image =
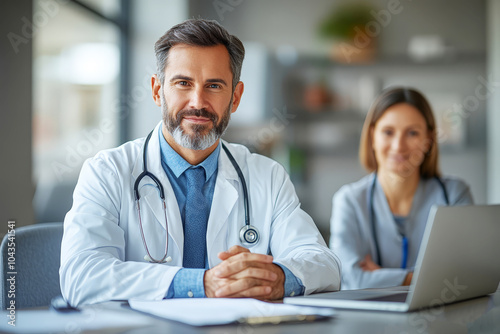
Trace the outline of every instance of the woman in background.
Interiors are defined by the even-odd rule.
[[[354,289],[410,285],[417,256],[430,209],[434,205],[458,205],[471,204],[473,200],[468,186],[459,179],[441,176],[438,164],[438,150],[435,121],[430,105],[420,92],[409,88],[394,88],[382,92],[373,104],[366,118],[362,131],[359,155],[362,165],[371,173],[360,180],[342,187],[333,197],[330,246],[340,258],[342,263],[342,289]]]

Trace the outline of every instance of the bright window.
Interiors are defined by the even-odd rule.
[[[120,30],[116,24],[97,15],[83,6],[71,1],[43,0],[34,0],[33,21],[37,29],[33,42],[33,164],[33,169],[36,191],[34,202],[36,221],[62,221],[72,202],[72,193],[82,165],[85,160],[105,148],[117,146],[119,134]],[[100,13],[113,17],[119,16],[119,1],[109,1],[81,1],[81,3],[91,6]]]

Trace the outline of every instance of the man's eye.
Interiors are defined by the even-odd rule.
[[[180,85],[185,86],[189,85],[188,84],[188,82],[186,81],[180,81],[176,84]]]
[[[393,135],[391,134],[393,133],[392,130],[383,130],[383,134],[387,136]]]
[[[209,88],[217,89],[222,87],[218,84],[211,84],[210,83]]]

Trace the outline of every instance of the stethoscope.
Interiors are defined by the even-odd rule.
[[[168,254],[168,224],[166,212],[166,207],[164,189],[161,183],[155,175],[148,171],[147,166],[147,161],[146,157],[148,144],[154,130],[150,132],[145,141],[143,151],[143,171],[137,178],[134,185],[134,193],[138,211],[140,231],[142,240],[147,254],[143,258],[152,263],[163,263],[172,261],[172,258],[166,254]],[[165,218],[166,234],[166,244],[164,256],[159,260],[152,257],[149,251],[144,234],[140,210],[140,205],[139,201],[140,197],[139,190],[139,183],[144,177],[148,177],[154,181],[159,191],[159,195],[163,205],[163,210]],[[226,153],[229,159],[237,173],[243,189],[243,193],[245,217],[245,225],[240,230],[239,236],[242,244],[246,246],[254,246],[260,239],[258,229],[250,224],[250,218],[248,194],[247,186],[242,172],[239,166],[227,147],[222,142],[222,147]]]
[[[381,266],[380,250],[379,247],[376,230],[374,207],[373,206],[373,199],[376,185],[377,175],[375,172],[369,195],[369,199],[370,219],[371,230],[374,242],[376,259],[378,265]],[[408,239],[405,233],[401,234],[402,240],[402,255],[401,268],[407,268],[408,252]],[[447,191],[443,182],[437,175],[435,178],[442,188],[444,197],[447,205],[449,205],[449,200]]]

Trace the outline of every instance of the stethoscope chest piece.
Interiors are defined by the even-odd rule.
[[[259,234],[258,229],[251,225],[244,225],[240,230],[240,240],[244,246],[252,246],[256,244],[259,240]]]

